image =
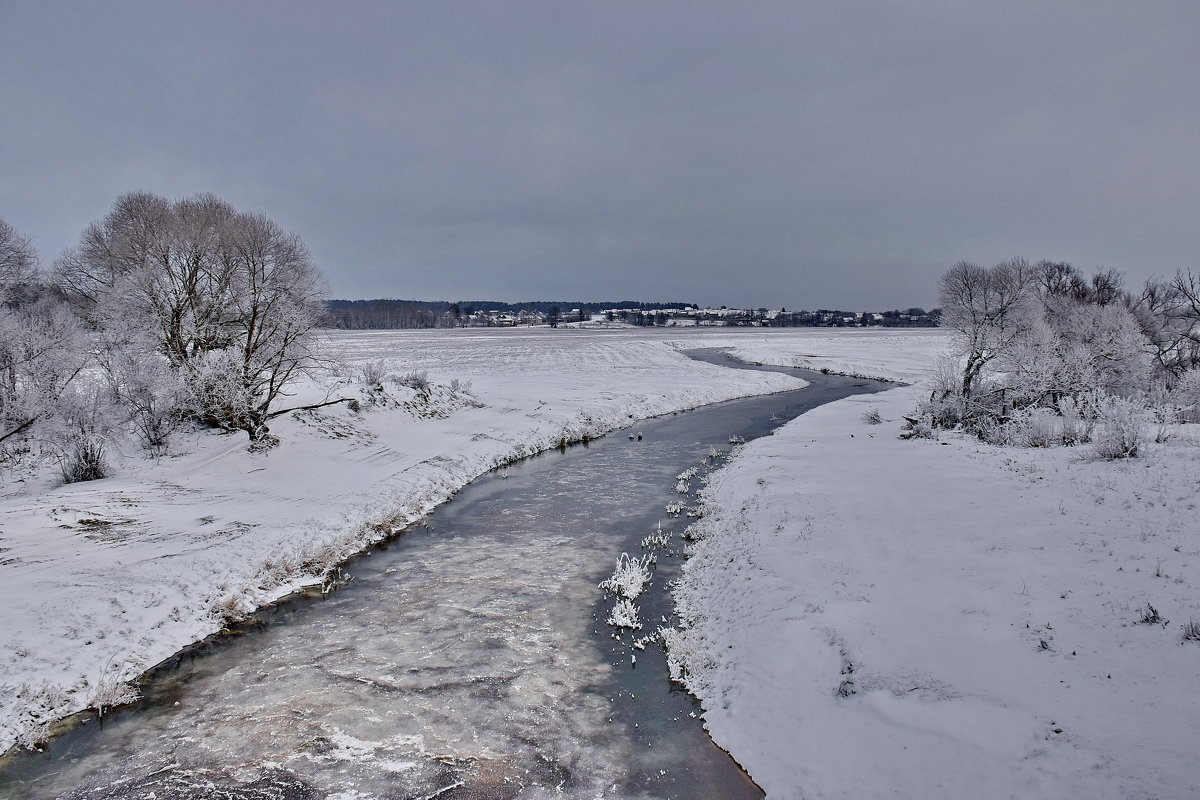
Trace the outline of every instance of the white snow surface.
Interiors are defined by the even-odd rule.
[[[798,329],[748,330],[713,329],[707,333],[680,340],[678,346],[685,349],[700,347],[723,347],[741,360],[751,363],[804,368],[911,383],[919,382],[928,374],[935,359],[948,349],[951,343],[951,332],[939,329],[825,328],[796,328]]]
[[[678,352],[681,336],[650,331],[539,331],[358,332],[330,333],[325,350],[342,365],[299,386],[293,405],[340,396],[358,397],[363,409],[356,413],[343,404],[279,417],[270,426],[283,442],[265,453],[248,453],[245,436],[198,432],[182,438],[168,457],[147,461],[130,442],[114,447],[112,478],[64,486],[49,469],[33,475],[4,474],[0,490],[0,750],[39,739],[53,721],[92,704],[120,702],[123,682],[221,628],[226,620],[321,580],[335,563],[419,519],[477,476],[503,463],[585,436],[596,436],[643,418],[748,395],[799,388],[804,382],[784,375],[731,370],[691,361]],[[385,393],[367,393],[358,374],[363,365],[378,361],[389,375],[426,371],[432,388],[426,393],[385,380]],[[471,381],[471,391],[450,389],[452,380]]]
[[[1200,437],[1187,426],[1143,457],[1119,463],[1089,460],[1084,447],[1039,450],[993,447],[950,433],[937,440],[899,440],[900,422],[922,391],[915,385],[843,400],[806,413],[771,435],[745,445],[737,459],[713,475],[703,495],[708,514],[692,530],[698,537],[675,595],[684,630],[669,635],[673,659],[684,667],[688,687],[702,699],[709,733],[775,798],[1186,798],[1200,796],[1200,691],[1200,642],[1183,642],[1182,624],[1200,619]],[[783,339],[758,345],[760,358],[791,362]],[[1169,622],[1139,625],[1149,603]],[[885,424],[867,425],[863,412],[878,408]],[[843,350],[827,356],[831,363],[854,364]],[[907,374],[914,362],[884,368]]]

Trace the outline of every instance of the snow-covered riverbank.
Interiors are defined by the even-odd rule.
[[[689,687],[703,699],[708,730],[774,798],[905,798],[1196,797],[1200,790],[1194,747],[1200,739],[1200,642],[1183,642],[1183,624],[1200,620],[1200,538],[1195,508],[1200,492],[1200,442],[1188,427],[1141,458],[1120,463],[1087,460],[1084,448],[1000,449],[950,434],[939,440],[900,441],[900,415],[910,412],[919,387],[900,387],[881,394],[850,398],[810,412],[768,437],[751,442],[734,462],[715,475],[705,494],[709,509],[675,598],[689,625],[674,653],[686,668]],[[793,363],[781,339],[751,358]],[[867,425],[863,412],[879,409],[885,423]],[[1144,622],[1153,606],[1163,621]]]
[[[332,564],[419,518],[477,476],[499,464],[645,418],[736,397],[800,387],[802,382],[783,375],[734,371],[688,360],[670,342],[684,337],[628,332],[541,331],[344,333],[331,335],[327,350],[341,361],[340,377],[327,374],[300,388],[296,403],[317,402],[327,395],[357,397],[361,411],[343,404],[279,418],[271,426],[283,443],[266,453],[249,453],[244,437],[198,433],[178,442],[172,455],[157,461],[143,460],[132,446],[119,446],[110,479],[63,486],[48,469],[36,475],[6,474],[0,508],[0,752],[18,740],[29,744],[44,734],[46,723],[92,704],[118,701],[124,681],[222,626],[225,620],[310,583]],[[383,392],[366,391],[361,367],[377,362],[388,375],[416,374],[408,386],[386,379]],[[430,387],[420,388],[422,372]]]

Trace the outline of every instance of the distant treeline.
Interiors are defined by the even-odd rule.
[[[621,301],[599,302],[533,301],[517,303],[481,300],[451,302],[385,299],[363,300],[347,300],[335,299],[327,301],[326,326],[348,330],[458,327],[480,312],[499,312],[513,317],[554,314],[561,315],[565,321],[569,312],[576,311],[590,315],[608,309],[618,308],[651,311],[669,308],[682,308],[693,304],[681,302],[659,302]]]
[[[639,326],[697,325],[708,326],[813,327],[932,327],[938,324],[940,311],[917,308],[879,312],[862,312],[820,309],[816,311],[798,311],[755,309],[699,308],[695,304],[680,302],[607,301],[601,302],[533,301],[518,303],[495,301],[432,301],[377,299],[373,300],[328,300],[325,326],[349,330],[478,327],[573,323],[589,321],[594,317]]]

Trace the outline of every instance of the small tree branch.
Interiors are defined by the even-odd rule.
[[[37,419],[37,417],[31,417],[15,428],[7,432],[0,435],[0,442],[18,434],[30,427]]]
[[[293,411],[306,410],[311,410],[353,400],[353,398],[344,397],[315,404],[286,408],[269,413],[264,416],[264,419],[268,420]]]

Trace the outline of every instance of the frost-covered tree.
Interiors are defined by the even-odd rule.
[[[299,237],[285,232],[265,216],[240,214],[226,225],[221,249],[231,281],[230,301],[223,316],[223,333],[232,336],[232,344],[196,365],[194,385],[203,385],[211,401],[206,410],[210,423],[248,431],[253,440],[266,433],[266,422],[278,413],[269,408],[294,378],[315,360],[311,348],[314,330],[324,314],[324,282]],[[224,391],[215,394],[210,391],[215,386],[224,386]],[[223,373],[223,378],[213,384],[214,373]]]
[[[7,221],[0,217],[0,303],[7,303],[14,291],[22,286],[32,282],[37,269],[37,258],[36,253],[29,239],[17,233]]]
[[[1141,418],[1123,412],[1127,404],[1164,403],[1158,375],[1165,363],[1182,364],[1180,343],[1186,341],[1187,324],[1179,322],[1186,314],[1186,278],[1146,292],[1141,305],[1122,289],[1121,275],[1111,269],[1087,277],[1068,264],[1042,261],[1033,267],[1019,259],[987,269],[964,263],[954,266],[942,279],[943,324],[958,331],[960,378],[953,387],[943,377],[922,412],[927,427],[963,425],[988,440],[1044,444],[1056,438],[1049,432],[1058,431],[1061,442],[1086,440],[1098,423],[1108,434],[1120,427],[1114,420]],[[1155,329],[1162,334],[1158,343],[1147,333]],[[1137,449],[1117,448],[1130,455]]]
[[[1188,372],[1200,368],[1200,276],[1189,270],[1181,270],[1169,281],[1148,280],[1138,298],[1131,298],[1129,305],[1143,332],[1152,345],[1157,366],[1166,375],[1168,382],[1173,384]]]
[[[39,428],[55,415],[67,395],[67,389],[83,369],[87,357],[81,328],[70,310],[50,297],[17,303],[19,293],[33,285],[37,278],[37,256],[28,239],[17,234],[8,223],[0,218],[0,460],[7,460],[29,449]]]
[[[311,339],[323,313],[323,280],[301,241],[262,215],[240,213],[214,195],[202,195],[172,202],[146,192],[134,192],[119,197],[110,213],[85,231],[78,246],[60,258],[54,271],[58,280],[79,305],[84,316],[127,351],[137,351],[137,341],[122,339],[121,333],[132,329],[150,332],[145,345],[166,360],[177,381],[156,380],[144,370],[110,370],[116,392],[134,404],[157,409],[149,417],[167,425],[177,389],[180,403],[196,418],[214,426],[247,432],[255,442],[267,434],[266,421],[279,412],[270,409],[288,385],[312,360]],[[111,364],[131,366],[128,359],[116,358]],[[147,442],[158,436],[146,430]],[[154,396],[161,388],[167,396]]]
[[[1035,271],[1024,259],[1015,259],[988,268],[961,261],[945,274],[940,281],[940,297],[942,312],[942,325],[960,332],[965,357],[960,388],[962,397],[970,398],[985,368],[993,360],[1011,352],[1026,335],[1031,320],[1037,313],[1034,290]]]

